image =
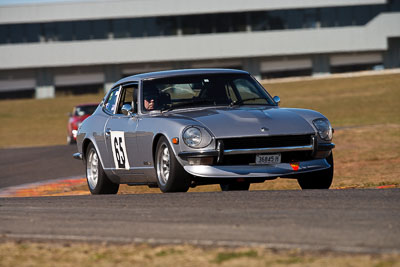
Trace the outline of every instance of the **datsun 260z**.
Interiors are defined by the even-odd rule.
[[[159,187],[162,192],[185,192],[191,187],[208,184],[219,184],[222,190],[248,190],[251,183],[260,183],[278,178],[296,178],[302,189],[326,189],[330,187],[333,177],[333,156],[331,151],[335,146],[332,142],[332,128],[328,119],[318,112],[304,109],[279,108],[279,97],[273,97],[246,71],[218,69],[194,69],[157,72],[131,76],[117,81],[101,102],[94,113],[82,123],[77,134],[78,152],[73,157],[83,159],[86,169],[87,181],[91,194],[117,194],[120,184],[139,185],[147,185],[151,187]]]

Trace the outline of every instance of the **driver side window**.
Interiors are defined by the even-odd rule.
[[[137,113],[137,96],[138,84],[130,84],[128,85],[124,85],[121,91],[121,95],[122,93],[118,107],[117,114],[122,114],[122,109],[123,105],[128,104],[132,107],[132,111],[133,113]]]

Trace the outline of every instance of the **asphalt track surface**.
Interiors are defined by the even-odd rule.
[[[85,168],[81,161],[72,158],[72,154],[78,151],[76,145],[66,145],[64,146],[34,147],[30,148],[22,148],[0,149],[0,188],[19,185],[59,178],[77,177],[75,176],[85,177]]]
[[[269,248],[286,249],[300,248],[306,250],[366,253],[400,253],[400,189],[377,190],[365,190],[254,191],[244,192],[222,192],[92,196],[23,198],[0,198],[0,237],[8,239],[54,240],[129,243],[178,244],[244,246],[260,246]]]
[[[400,189],[370,190],[316,190],[225,192],[119,195],[52,197],[22,198],[0,198],[0,240],[13,239],[20,239],[52,241],[56,240],[67,241],[165,244],[178,244],[238,246],[260,246],[268,248],[285,249],[299,248],[306,250],[366,253],[400,253]],[[5,186],[82,174],[83,169],[82,163],[70,157],[75,151],[74,145],[42,148],[10,149],[1,151],[1,186]]]

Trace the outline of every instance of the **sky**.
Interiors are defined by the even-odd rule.
[[[7,5],[26,4],[30,4],[47,3],[66,2],[76,2],[81,0],[0,0],[0,6],[3,5]],[[84,0],[87,1],[89,0]],[[93,1],[95,0],[91,0]]]

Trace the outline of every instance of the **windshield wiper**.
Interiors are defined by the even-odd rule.
[[[206,99],[196,99],[198,100],[194,100],[183,102],[182,102],[172,105],[168,107],[164,107],[160,110],[163,112],[164,111],[170,111],[177,108],[183,108],[181,107],[191,106],[195,104],[201,104],[208,103],[212,102],[212,100]]]
[[[255,97],[253,98],[244,99],[233,101],[231,102],[230,107],[234,106],[235,105],[240,105],[244,104],[244,102],[248,101],[261,99],[266,100],[265,98],[261,97]]]

